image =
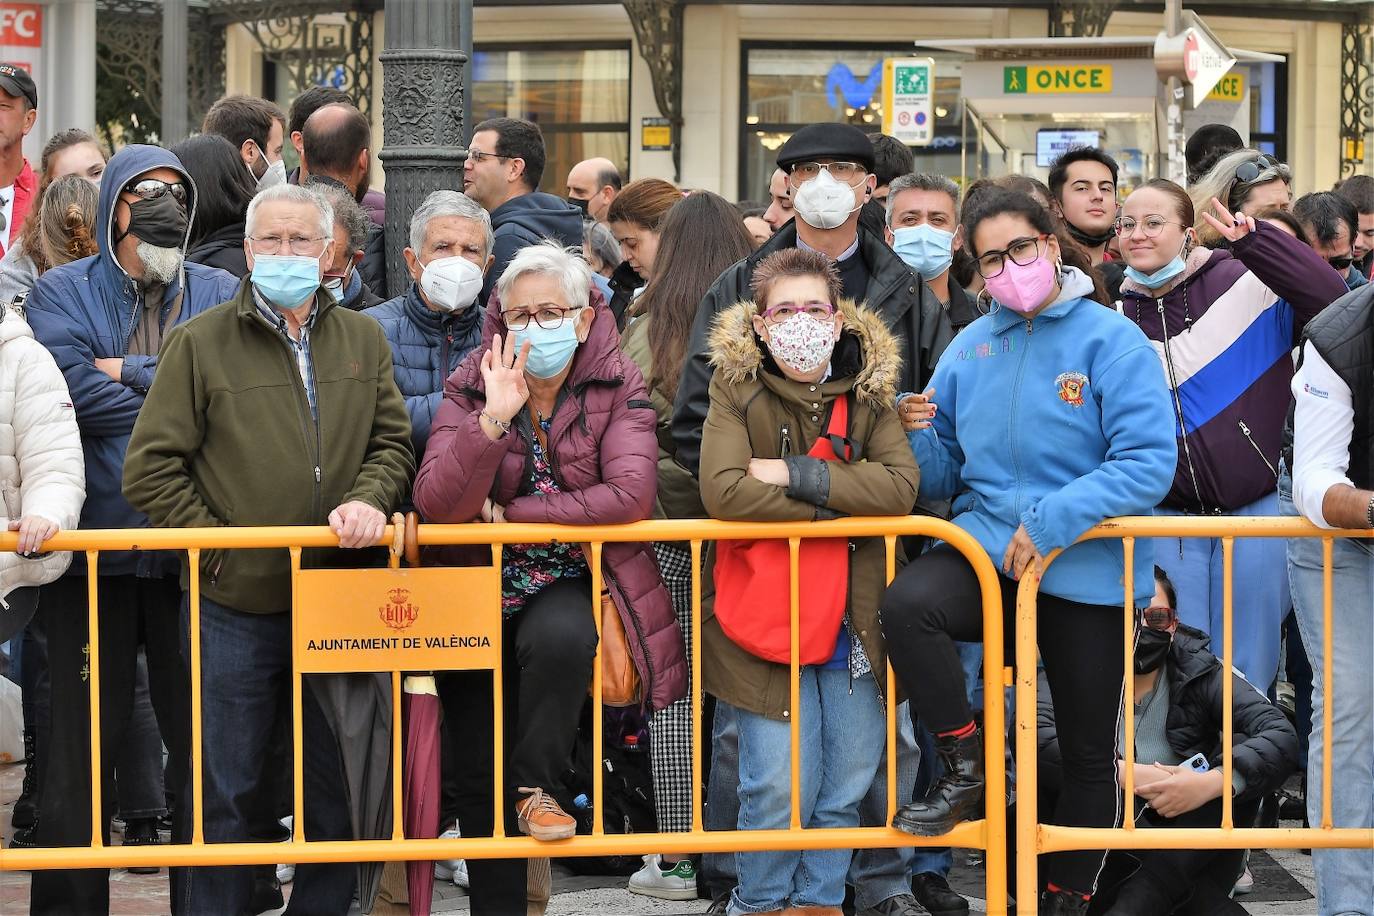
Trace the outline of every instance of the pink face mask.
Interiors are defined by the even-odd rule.
[[[1034,312],[1046,299],[1055,286],[1057,272],[1055,266],[1042,255],[1026,265],[1017,264],[1009,257],[1005,258],[1003,271],[995,277],[985,281],[986,288],[998,303],[1023,314]]]

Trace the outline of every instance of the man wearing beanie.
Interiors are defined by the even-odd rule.
[[[698,469],[702,426],[707,413],[711,370],[706,340],[716,314],[751,296],[750,283],[756,264],[776,251],[793,247],[820,251],[835,261],[842,280],[844,295],[866,305],[883,318],[898,340],[903,359],[898,391],[923,391],[940,353],[954,334],[939,302],[920,296],[921,279],[887,246],[881,234],[868,231],[859,224],[859,213],[874,191],[874,149],[866,134],[850,124],[818,123],[801,128],[779,149],[776,166],[786,174],[796,218],[781,228],[754,253],[726,270],[708,291],[695,320],[676,400],[672,429],[678,461],[695,475]]]

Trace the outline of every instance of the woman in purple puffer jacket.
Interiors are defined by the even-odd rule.
[[[524,248],[507,264],[489,304],[482,342],[448,379],[414,489],[414,504],[429,522],[501,521],[579,525],[613,525],[648,519],[655,505],[657,448],[654,412],[640,371],[620,353],[615,319],[591,284],[590,267],[575,255],[551,243]],[[597,641],[587,555],[575,542],[548,545],[508,545],[503,552],[504,682],[507,700],[507,833],[522,832],[541,840],[572,836],[576,825],[551,796],[568,764],[592,668]],[[649,544],[607,542],[602,553],[604,583],[619,610],[649,711],[663,708],[686,694],[686,665],[682,637]],[[491,767],[491,684],[485,672],[449,674],[439,688],[448,722],[473,750],[460,775],[459,820],[464,837],[492,834]],[[525,912],[524,860],[468,862],[474,914]]]

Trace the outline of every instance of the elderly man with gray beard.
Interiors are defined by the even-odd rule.
[[[154,377],[162,341],[171,328],[235,296],[239,280],[224,271],[182,262],[196,203],[195,185],[175,155],[157,147],[131,144],[110,159],[101,186],[97,225],[99,254],[48,270],[38,281],[25,306],[35,337],[53,354],[70,390],[83,445],[88,497],[80,517],[79,528],[138,528],[149,523],[122,495],[123,464],[132,431]],[[98,570],[90,570],[79,552],[67,574],[44,589],[39,611],[47,634],[51,687],[51,720],[39,815],[39,845],[57,847],[88,846],[92,841],[87,607],[88,575],[98,575],[102,797],[101,827],[106,833],[114,799],[112,767],[129,721],[139,645],[145,644],[151,693],[163,740],[174,760],[189,758],[189,678],[179,644],[179,557],[172,552],[122,551],[101,553]],[[31,908],[33,914],[104,913],[110,908],[106,870],[34,872]],[[180,786],[167,786],[179,798],[186,797]]]

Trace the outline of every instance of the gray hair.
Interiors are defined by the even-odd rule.
[[[255,235],[257,212],[263,203],[279,202],[309,205],[317,210],[318,216],[317,228],[322,238],[333,239],[334,212],[332,206],[314,187],[305,187],[289,184],[279,184],[258,192],[248,205],[245,223],[245,234],[250,237]]]
[[[959,213],[960,193],[958,185],[952,180],[944,175],[928,173],[910,173],[893,179],[889,184],[886,205],[886,224],[891,226],[897,196],[904,191],[915,190],[944,193],[950,196],[954,206],[953,213],[957,221]]]
[[[1240,149],[1223,156],[1210,171],[1189,188],[1197,218],[1197,228],[1205,243],[1218,237],[1203,218],[1203,213],[1213,213],[1211,201],[1214,196],[1232,211],[1240,209],[1253,188],[1280,179],[1291,186],[1292,172],[1288,165],[1278,162],[1276,157],[1268,156],[1275,164],[1266,165],[1250,182],[1237,181],[1236,172],[1243,165],[1265,155],[1253,149]]]
[[[599,260],[608,267],[613,269],[618,266],[623,260],[619,244],[611,230],[603,224],[590,219],[584,226],[584,252],[596,255]]]
[[[409,226],[409,245],[418,255],[424,244],[429,224],[435,218],[454,217],[464,218],[480,223],[484,231],[485,239],[484,258],[491,254],[494,244],[494,235],[489,215],[478,203],[463,193],[451,190],[438,190],[429,194],[413,214]]]
[[[310,185],[310,189],[321,196],[333,209],[333,224],[335,228],[342,227],[346,232],[350,251],[359,251],[365,249],[371,225],[371,221],[352,195],[344,188],[322,183]]]
[[[507,302],[512,287],[519,278],[531,274],[548,275],[557,278],[566,300],[563,304],[571,309],[589,304],[592,275],[590,266],[579,254],[577,248],[565,248],[551,239],[516,251],[497,282],[496,289],[503,304]]]

